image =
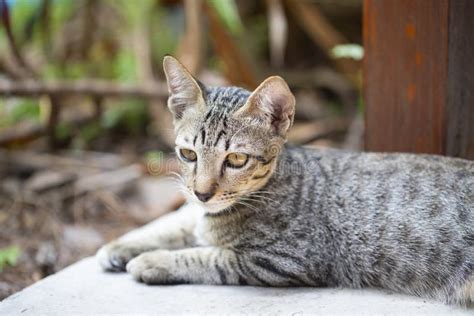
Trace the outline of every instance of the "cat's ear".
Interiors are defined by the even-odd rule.
[[[178,60],[170,56],[165,56],[163,62],[163,68],[166,76],[169,94],[168,103],[169,110],[174,114],[174,118],[178,120],[182,118],[185,112],[191,110],[197,112],[203,111],[206,107],[201,87],[203,87]]]
[[[254,92],[250,96],[245,105],[234,114],[237,116],[245,116],[263,120],[275,134],[280,136],[285,137],[293,122],[295,107],[295,98],[285,81],[280,76],[273,76],[268,78],[256,88]]]

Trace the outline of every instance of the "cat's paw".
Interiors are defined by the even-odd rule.
[[[173,260],[170,251],[164,250],[151,251],[153,252],[144,253],[133,259],[126,265],[127,272],[131,274],[135,280],[149,284],[163,284],[170,283],[172,275],[171,271]]]
[[[134,257],[136,256],[136,251],[125,243],[118,241],[114,241],[100,248],[97,253],[96,257],[101,267],[106,271],[125,271],[126,264]]]

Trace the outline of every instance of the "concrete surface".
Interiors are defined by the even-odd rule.
[[[134,282],[130,276],[124,273],[103,273],[94,258],[87,258],[56,274],[51,276],[0,302],[0,315],[62,315],[81,314],[86,315],[109,314],[206,314],[249,314],[294,315],[299,314],[342,315],[474,315],[474,309],[468,310],[412,297],[386,293],[374,290],[357,290],[298,288],[287,289],[244,287],[190,285],[160,286],[148,286]]]

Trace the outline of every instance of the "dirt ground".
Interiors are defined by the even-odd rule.
[[[167,212],[177,208],[184,201],[173,182],[168,177],[155,177],[140,173],[141,166],[118,163],[111,171],[98,168],[94,171],[87,171],[83,168],[74,167],[75,173],[59,163],[58,168],[49,168],[36,166],[30,169],[21,163],[21,157],[15,156],[15,162],[0,170],[2,177],[0,184],[0,249],[15,246],[20,250],[17,262],[13,266],[5,265],[0,273],[0,300],[45,277],[60,270],[84,257],[93,255],[100,246],[130,230],[154,219]],[[52,161],[50,156],[40,156],[47,161]],[[101,183],[104,178],[113,182]]]

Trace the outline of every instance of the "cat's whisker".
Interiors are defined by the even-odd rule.
[[[256,212],[257,213],[261,213],[261,210],[258,208],[248,203],[241,200],[240,200],[235,203],[240,204]]]
[[[244,199],[250,200],[256,202],[275,202],[278,204],[280,203],[276,201],[270,197],[264,196],[265,195],[260,195],[255,193],[246,195],[242,195],[237,193],[235,193],[229,196],[229,197],[233,198]]]
[[[170,174],[168,174],[170,178],[177,179],[179,179],[183,181],[185,180],[183,176],[180,174],[176,172],[172,171],[170,172],[168,173]]]
[[[238,199],[241,200],[249,202],[262,203],[267,202],[267,201],[259,199],[254,198],[242,197]]]

